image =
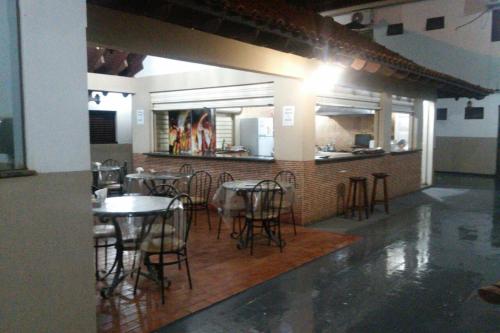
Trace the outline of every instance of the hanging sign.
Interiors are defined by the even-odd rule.
[[[282,112],[282,126],[285,127],[290,127],[294,126],[294,120],[295,110],[295,106],[284,106]]]
[[[144,125],[144,110],[136,110],[136,119],[137,125]]]

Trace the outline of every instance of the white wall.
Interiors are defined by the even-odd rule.
[[[92,258],[92,220],[89,195],[90,175],[90,158],[87,101],[86,70],[85,0],[19,0],[21,36],[26,150],[28,167],[39,172],[37,176],[0,179],[0,244],[1,249],[0,262],[2,269],[0,276],[0,332],[95,332],[96,328],[94,276]]]
[[[491,10],[473,22],[461,28],[456,28],[478,17],[486,6],[479,6],[471,12],[470,0],[426,0],[401,5],[381,8],[374,10],[374,37],[377,42],[423,65],[483,86],[496,89],[500,88],[500,42],[491,42],[492,15]],[[445,29],[426,31],[425,27],[427,18],[437,17],[438,16],[445,16]],[[387,24],[404,23],[404,34],[395,36],[386,36]]]
[[[153,115],[151,109],[151,104],[150,93],[154,92],[170,90],[190,89],[206,87],[228,86],[242,84],[269,82],[275,80],[272,76],[216,67],[210,67],[206,70],[165,75],[144,77],[136,79],[137,94],[133,98],[133,147],[134,153],[144,153],[154,151],[154,146]],[[135,118],[137,109],[145,111],[145,124],[136,124]]]
[[[80,43],[85,36],[85,2],[81,0],[65,1],[42,1],[27,0],[19,2],[22,12],[21,23],[22,43],[21,41],[23,74],[26,153],[28,167],[39,172],[73,171],[88,170],[90,166],[90,152],[88,138],[89,134],[88,123],[86,77],[79,74],[86,73],[86,46]],[[72,144],[60,145],[62,141],[78,144],[78,149]]]
[[[462,98],[458,100],[452,99],[438,99],[436,108],[448,108],[448,120],[436,120],[436,129],[438,136],[449,137],[462,137],[493,138],[498,136],[498,123],[499,113],[498,108],[500,104],[500,94],[494,94],[479,101],[473,100],[473,107],[484,107],[484,119],[477,119],[464,120],[465,109],[468,99]]]
[[[100,102],[98,105],[95,101],[88,102],[88,106],[89,110],[110,111],[116,111],[116,135],[118,144],[132,144],[132,102],[133,96],[130,94],[124,97],[122,93],[108,93],[106,97],[100,92],[94,92],[92,96],[99,95],[100,97]]]

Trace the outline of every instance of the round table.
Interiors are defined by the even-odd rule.
[[[254,187],[263,180],[237,180],[223,183],[221,187],[216,192],[213,199],[214,204],[219,208],[223,217],[228,218],[226,217],[234,218],[234,213],[243,211],[247,212],[251,209],[250,204],[249,196]],[[293,205],[294,197],[294,184],[285,182],[277,182],[283,190],[283,200]],[[241,237],[247,226],[245,222],[245,227],[238,234],[232,233],[231,238],[239,238],[239,247],[246,247],[247,242]],[[273,241],[277,242],[274,238]]]
[[[127,192],[129,189],[131,181],[140,181],[142,185],[143,182],[150,193],[155,185],[154,181],[161,181],[164,183],[167,181],[172,181],[184,179],[187,180],[191,177],[191,174],[187,174],[176,172],[158,172],[154,173],[146,172],[139,173],[135,173],[129,174],[125,176],[127,183]]]
[[[117,268],[111,286],[101,289],[101,296],[106,297],[112,294],[117,285],[123,281],[131,272],[125,274],[123,261],[124,243],[126,240],[123,236],[122,224],[118,220],[118,218],[125,217],[144,217],[144,221],[142,222],[139,235],[132,239],[127,240],[132,241],[136,244],[137,249],[147,233],[146,226],[151,224],[157,216],[166,212],[168,207],[173,198],[164,197],[144,196],[124,196],[122,197],[114,197],[105,199],[101,206],[93,208],[93,214],[102,221],[111,220],[115,228],[116,240],[116,262]]]

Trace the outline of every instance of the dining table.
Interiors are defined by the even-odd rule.
[[[149,194],[156,185],[156,181],[165,184],[166,182],[183,181],[186,185],[192,175],[178,172],[163,171],[161,172],[138,172],[125,175],[126,183],[126,189],[130,194],[133,181],[138,182],[141,192],[142,190],[142,184],[144,184]]]
[[[101,289],[100,293],[102,297],[106,298],[112,295],[116,287],[128,276],[134,272],[134,270],[126,272],[124,267],[123,256],[125,250],[137,251],[140,247],[141,242],[144,241],[155,219],[166,213],[170,204],[173,199],[166,197],[144,196],[123,196],[107,198],[99,205],[93,207],[93,215],[98,218],[101,223],[112,223],[115,229],[116,269],[111,284]]]
[[[241,217],[241,214],[249,212],[252,208],[250,202],[250,196],[256,185],[264,180],[253,179],[251,180],[239,180],[226,182],[221,185],[216,191],[213,198],[213,203],[216,207],[222,219],[226,221]],[[289,205],[293,205],[295,192],[295,185],[288,182],[278,182],[278,183],[283,191],[283,203],[288,203]],[[242,236],[247,226],[245,222],[244,228],[235,235],[234,231],[231,235],[232,238],[238,239],[238,247],[243,249],[247,245],[245,240]],[[277,242],[274,238],[273,241]]]

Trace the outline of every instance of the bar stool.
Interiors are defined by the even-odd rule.
[[[351,211],[351,217],[354,217],[356,208],[358,209],[358,219],[361,220],[362,218],[362,212],[364,208],[367,219],[369,216],[369,207],[367,189],[367,177],[349,177],[349,185],[347,199],[347,206],[345,210],[346,216],[347,218],[349,215],[349,211]],[[358,184],[359,186],[359,193],[358,190]]]
[[[378,203],[383,203],[384,205],[385,211],[388,215],[389,211],[388,198],[387,179],[389,175],[385,173],[373,173],[372,176],[374,177],[372,193],[372,194],[370,207],[372,214],[374,210],[374,206]],[[376,199],[377,191],[377,184],[379,180],[383,180],[383,199]]]

